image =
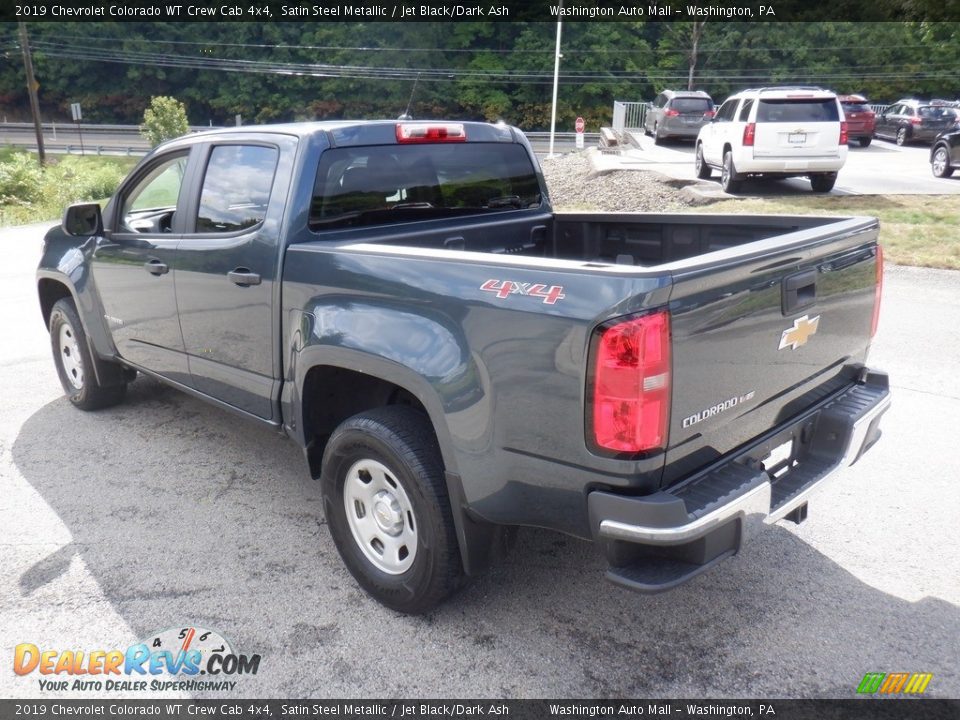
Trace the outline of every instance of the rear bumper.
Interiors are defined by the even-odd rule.
[[[806,517],[807,500],[845,467],[852,464],[880,438],[879,420],[890,404],[888,378],[884,373],[869,372],[864,379],[708,469],[670,489],[639,498],[598,491],[588,495],[589,522],[595,540],[602,544],[611,566],[606,576],[613,582],[641,592],[659,592],[683,583],[739,551],[746,539],[756,531],[784,518],[799,522]],[[773,449],[782,447],[792,442],[790,455],[769,468],[762,464]]]

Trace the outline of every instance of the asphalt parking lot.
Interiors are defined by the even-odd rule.
[[[850,146],[846,163],[839,173],[837,182],[831,193],[835,195],[880,194],[890,195],[905,194],[960,194],[960,175],[950,179],[936,178],[931,173],[929,160],[930,144],[914,144],[899,146],[892,142],[875,138],[869,147],[862,148],[854,144]],[[698,181],[694,172],[694,144],[692,140],[672,140],[656,146],[652,138],[636,131],[632,136],[640,147],[626,149],[620,157],[611,156],[607,162],[626,168],[653,170],[673,179],[693,181],[704,194],[720,197],[725,196],[719,185],[719,172],[714,170],[712,180]],[[761,196],[807,194],[811,193],[809,181],[805,178],[775,179],[747,179],[739,196]]]
[[[319,493],[293,443],[150,380],[136,380],[125,405],[92,414],[78,412],[62,397],[32,283],[43,226],[0,230],[0,315],[6,340],[0,345],[0,380],[5,404],[0,420],[0,609],[0,697],[83,697],[83,693],[41,693],[35,677],[14,676],[10,662],[14,645],[27,641],[47,648],[121,649],[159,629],[194,625],[219,630],[239,651],[263,656],[258,674],[239,678],[231,697],[576,697],[852,697],[865,672],[930,672],[928,697],[960,697],[960,555],[957,542],[957,510],[960,506],[955,429],[960,416],[960,273],[889,266],[880,328],[870,363],[891,373],[895,394],[879,445],[813,501],[805,525],[776,525],[736,557],[673,592],[646,598],[603,582],[604,562],[588,543],[537,530],[521,530],[516,548],[506,560],[429,616],[411,619],[386,610],[363,595],[341,564],[322,517]]]

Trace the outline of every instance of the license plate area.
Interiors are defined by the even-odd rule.
[[[791,144],[806,144],[807,134],[803,132],[798,132],[796,133],[790,133],[788,136],[788,142]]]
[[[793,458],[794,442],[793,438],[791,438],[774,448],[770,453],[761,460],[764,470],[770,475],[771,479],[778,478],[787,473],[796,462]]]

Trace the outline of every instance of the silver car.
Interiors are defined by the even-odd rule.
[[[659,144],[663,140],[669,138],[678,138],[695,139],[701,127],[710,121],[714,115],[714,104],[710,95],[702,91],[682,91],[664,90],[647,107],[644,120],[644,129],[646,134],[653,135],[655,143]]]

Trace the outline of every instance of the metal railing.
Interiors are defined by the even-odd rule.
[[[612,127],[615,132],[622,133],[642,130],[648,104],[645,102],[631,102],[615,101],[613,111],[613,120]]]

